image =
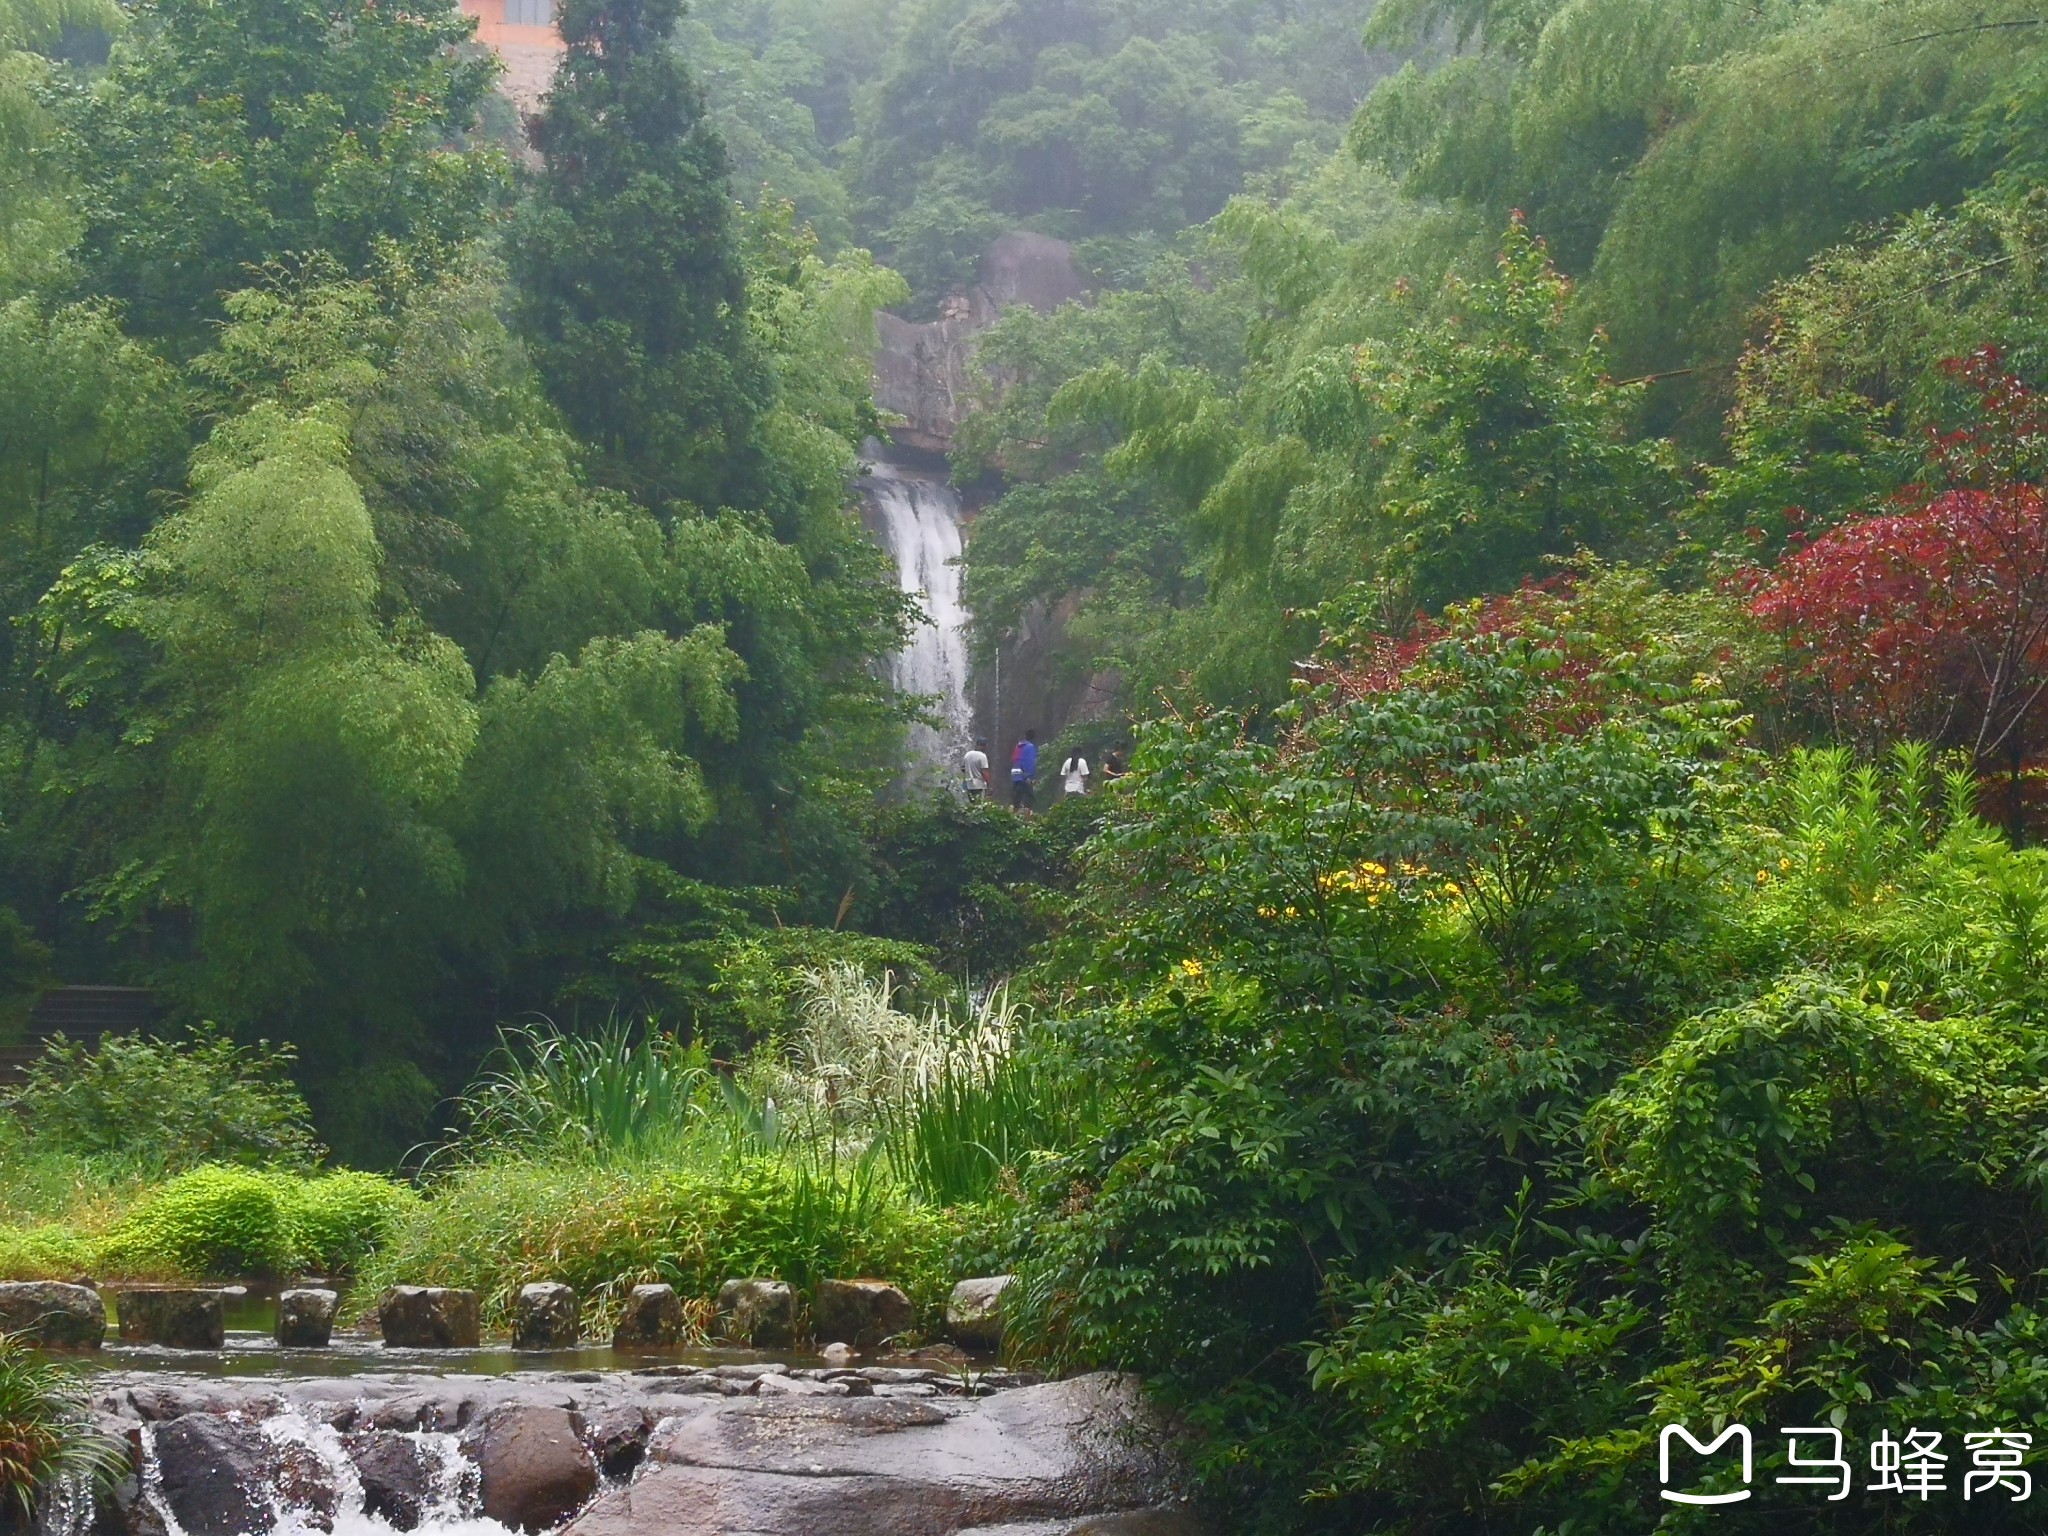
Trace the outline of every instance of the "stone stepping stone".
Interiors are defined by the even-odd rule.
[[[444,1287],[392,1286],[383,1293],[378,1302],[378,1321],[386,1347],[428,1349],[476,1349],[480,1343],[480,1299],[475,1291]]]
[[[115,1293],[120,1336],[125,1342],[142,1343],[183,1350],[218,1351],[225,1342],[224,1293],[222,1289],[153,1287],[141,1289],[125,1289]]]
[[[89,1286],[48,1282],[0,1282],[0,1332],[25,1335],[41,1347],[51,1349],[96,1350],[102,1347],[106,1330],[106,1311],[98,1292]]]

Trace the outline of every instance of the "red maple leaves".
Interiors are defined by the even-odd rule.
[[[1970,751],[1982,771],[2001,766],[2012,772],[2038,756],[2048,727],[2048,503],[2040,480],[2048,448],[2048,402],[2003,371],[1997,350],[1988,349],[1944,366],[1976,393],[1976,422],[1961,431],[1931,437],[1924,481],[1901,492],[1892,510],[1861,517],[1820,536],[1782,561],[1753,597],[1753,613],[1788,641],[1797,673],[1818,687],[1851,737],[1916,738]]]

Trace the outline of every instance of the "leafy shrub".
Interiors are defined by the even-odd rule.
[[[417,1194],[408,1187],[370,1173],[342,1171],[307,1180],[290,1187],[288,1203],[297,1261],[306,1267],[330,1273],[355,1268],[369,1252],[385,1241],[397,1226],[420,1203]]]
[[[20,1228],[0,1227],[0,1280],[56,1280],[68,1282],[97,1271],[100,1254],[97,1242],[74,1227],[59,1224],[43,1224]]]
[[[239,1168],[205,1167],[183,1174],[153,1192],[109,1233],[105,1251],[111,1263],[139,1271],[158,1271],[194,1276],[275,1276],[292,1270],[298,1254],[291,1185],[273,1176]]]
[[[200,1029],[184,1042],[113,1036],[91,1051],[69,1041],[53,1040],[44,1056],[31,1067],[26,1082],[4,1100],[30,1129],[38,1145],[157,1173],[174,1173],[210,1162],[306,1169],[322,1156],[305,1102],[287,1076],[294,1058],[290,1047],[240,1047],[215,1031]]]
[[[23,1340],[0,1333],[0,1529],[18,1521],[23,1529],[32,1529],[41,1496],[60,1482],[75,1479],[106,1486],[127,1467],[124,1447],[94,1431],[87,1395],[71,1374],[32,1351]]]

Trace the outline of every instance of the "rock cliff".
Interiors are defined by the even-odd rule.
[[[1022,231],[1003,235],[984,253],[979,283],[968,292],[947,297],[936,320],[917,322],[886,314],[879,317],[880,347],[876,364],[876,400],[883,412],[900,419],[891,432],[899,444],[924,452],[944,454],[973,402],[977,385],[973,365],[976,338],[1013,305],[1023,304],[1043,313],[1086,296],[1087,288],[1070,245],[1057,239]]]

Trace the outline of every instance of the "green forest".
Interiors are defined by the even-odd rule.
[[[640,1280],[673,1283],[701,1325],[728,1276],[890,1278],[934,1329],[954,1281],[1003,1274],[1010,1364],[1138,1372],[1173,1423],[1218,1536],[2034,1531],[2031,1504],[1964,1488],[1970,1433],[2048,1434],[2048,6],[2013,0],[558,0],[559,71],[523,119],[453,0],[0,0],[0,1047],[57,985],[148,988],[151,1030],[49,1049],[0,1095],[0,1280],[341,1278],[352,1319],[395,1282],[472,1287],[496,1329],[527,1282],[565,1281],[602,1317]],[[1043,746],[1128,770],[1037,811],[902,790],[906,735],[931,702],[892,691],[887,663],[927,618],[861,519],[861,445],[889,429],[873,393],[877,314],[929,318],[1016,229],[1071,242],[1091,297],[988,329],[950,473],[976,503],[961,567],[981,666],[1060,613],[1048,667],[1110,700]],[[64,1378],[0,1333],[0,1512],[103,1465]],[[1756,1499],[1703,1510],[1662,1499],[1661,1426],[1756,1428]],[[1918,1428],[1946,1435],[1944,1495],[1865,1491],[1863,1448]],[[1829,1426],[1858,1468],[1854,1498],[1796,1486],[1784,1426]]]

